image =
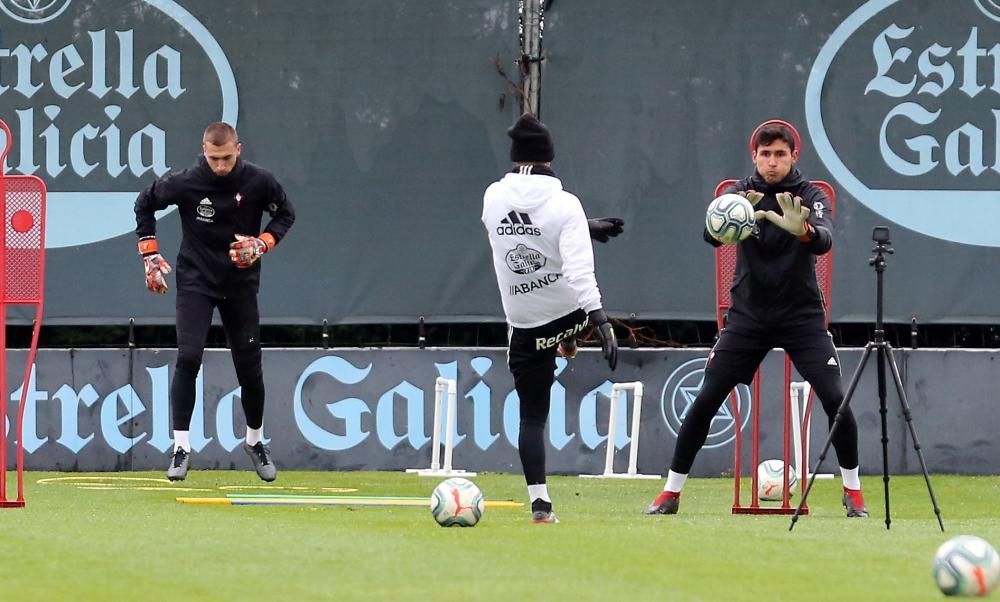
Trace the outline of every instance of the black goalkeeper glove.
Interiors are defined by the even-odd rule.
[[[590,235],[592,239],[602,243],[607,243],[610,237],[615,237],[623,232],[625,223],[623,219],[619,218],[610,217],[608,218],[597,218],[588,220]]]
[[[588,313],[589,320],[594,326],[598,335],[601,340],[603,356],[606,359],[611,370],[614,371],[617,364],[618,348],[617,343],[613,329],[604,310],[602,309],[597,309]]]

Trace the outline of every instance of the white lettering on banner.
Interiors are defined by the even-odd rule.
[[[916,74],[903,83],[888,75],[895,62],[905,66],[912,51],[904,46],[892,51],[887,39],[905,40],[915,28],[904,29],[892,24],[880,34],[873,45],[873,54],[878,72],[865,89],[865,93],[878,92],[894,98],[902,98],[916,91],[917,95],[924,94],[937,98],[951,89],[956,80],[954,67],[948,62],[934,62],[950,55],[953,48],[934,43],[920,53],[915,69],[926,80],[916,89],[918,78]],[[942,109],[931,111],[915,101],[901,103],[890,110],[883,121],[880,133],[880,151],[888,167],[898,173],[907,176],[918,176],[931,172],[939,163],[932,158],[934,151],[942,147],[942,143],[929,134],[904,139],[908,148],[916,153],[919,160],[915,163],[903,158],[890,147],[890,122],[896,117],[905,117],[904,125],[914,124],[925,126],[935,123],[942,113]],[[943,144],[946,169],[954,177],[968,169],[973,176],[981,175],[987,168],[984,162],[984,131],[967,122],[948,134]],[[979,47],[979,27],[972,27],[968,39],[954,54],[962,60],[959,70],[961,84],[957,89],[970,99],[988,89],[977,80],[979,58],[987,56],[987,49]],[[993,142],[1000,145],[1000,121],[994,108],[991,113],[993,120]],[[1000,69],[994,70],[990,90],[1000,93]],[[989,50],[995,65],[1000,58],[1000,45],[996,44]],[[1000,173],[1000,156],[995,156],[992,169]],[[968,148],[965,161],[961,157],[963,147]]]
[[[95,438],[93,433],[81,438],[79,434],[79,407],[89,408],[100,398],[91,384],[85,384],[78,393],[71,387],[67,385],[63,385],[53,394],[53,398],[60,401],[61,411],[61,433],[56,442],[75,454]]]
[[[115,389],[105,396],[99,405],[100,435],[104,443],[119,454],[125,453],[152,434],[147,443],[164,453],[174,444],[170,434],[168,366],[146,368],[152,389],[152,404],[145,404],[131,385],[126,384]],[[92,384],[84,383],[78,391],[68,384],[62,384],[52,396],[60,405],[58,428],[45,428],[43,432],[61,432],[60,437],[54,442],[76,454],[95,441],[95,433],[80,434],[79,412],[81,408],[91,408],[102,398]],[[49,442],[51,438],[38,436],[38,403],[49,401],[49,392],[36,388],[36,369],[34,365],[30,372],[25,405],[23,426],[25,452],[33,453]],[[215,430],[219,437],[219,446],[230,452],[243,442],[243,437],[237,437],[233,429],[233,408],[240,391],[239,387],[222,396],[216,407]],[[214,440],[205,435],[204,375],[200,370],[195,382],[196,400],[190,428],[190,439],[193,450],[200,451]],[[140,431],[128,437],[122,433],[123,426],[130,422],[137,422],[148,410],[151,423],[150,432]],[[23,388],[19,387],[8,395],[14,409],[20,401]],[[3,421],[10,435],[10,419]]]
[[[15,139],[19,146],[17,172],[32,176],[41,166],[35,163],[35,141],[40,138],[45,170],[39,176],[54,178],[64,170],[63,149],[68,146],[69,165],[76,176],[85,177],[102,162],[110,176],[117,177],[127,166],[135,177],[142,177],[151,171],[157,176],[167,173],[165,130],[151,122],[123,137],[115,121],[123,109],[118,103],[104,106],[107,122],[96,124],[88,122],[73,132],[62,132],[58,120],[63,107],[49,104],[42,107],[45,119],[37,115],[35,107],[16,110]],[[73,77],[73,85],[67,81],[68,76],[86,65],[77,46],[70,44],[52,53],[47,70],[52,91],[64,99],[69,99],[85,87],[94,97],[102,99],[112,91],[126,101],[141,89],[132,83],[134,54],[133,30],[117,32],[119,68],[114,89],[107,84],[106,30],[88,32],[90,48],[88,77]],[[175,99],[185,92],[181,84],[181,53],[165,44],[147,56],[143,62],[142,89],[151,100],[165,92]],[[0,48],[0,72],[7,70],[14,73],[14,86],[0,84],[0,95],[15,93],[30,100],[44,86],[33,82],[33,65],[38,62],[44,71],[48,50],[40,43],[30,48],[21,44],[11,49]],[[87,151],[98,163],[87,160]],[[127,158],[126,165],[121,165],[122,156]],[[144,150],[149,158],[144,160]]]
[[[333,354],[314,359],[301,373],[290,396],[292,400],[291,419],[307,442],[317,448],[330,451],[349,450],[364,444],[373,433],[380,447],[390,451],[403,442],[417,450],[432,441],[424,426],[432,414],[433,394],[405,380],[372,394],[368,380],[375,365],[354,366],[349,360]],[[136,372],[136,384],[121,384],[104,394],[91,383],[61,384],[51,396],[60,409],[41,414],[59,424],[40,424],[38,407],[51,399],[48,391],[37,387],[35,367],[30,373],[25,404],[23,431],[25,453],[32,454],[46,446],[57,445],[76,455],[93,446],[109,448],[118,454],[126,454],[140,445],[148,445],[163,453],[172,447],[169,405],[169,366],[160,364]],[[469,361],[477,380],[459,400],[459,416],[471,411],[471,433],[458,432],[470,419],[457,421],[453,435],[456,446],[467,440],[481,451],[491,449],[503,433],[510,446],[517,446],[519,427],[519,401],[515,391],[494,391],[483,379],[493,367],[493,359],[477,356]],[[605,444],[606,436],[599,434],[607,419],[598,420],[598,396],[610,397],[611,381],[604,381],[570,404],[564,387],[557,379],[553,385],[548,429],[549,443],[556,449],[562,449],[579,436],[581,445],[592,450]],[[213,445],[230,452],[245,440],[235,429],[238,420],[234,412],[241,389],[220,392],[218,403],[206,405],[214,414],[206,417],[205,380],[203,369],[195,380],[196,402],[189,431],[192,449],[198,453]],[[340,394],[344,396],[320,403],[329,419],[316,414],[310,392],[322,384],[322,378],[337,384],[338,392],[345,385],[363,385],[364,397],[349,397],[350,387]],[[619,425],[615,446],[620,449],[629,443],[626,426],[627,408],[623,405],[616,419]],[[458,378],[459,362],[435,363],[437,374],[449,378]],[[80,420],[81,410],[98,419],[97,430]],[[501,425],[492,424],[496,400],[502,399]],[[406,420],[393,420],[399,401],[405,402]],[[14,414],[21,394],[20,387],[8,394]],[[557,378],[569,363],[558,357],[555,372]],[[212,425],[215,437],[206,436],[206,424]],[[12,436],[10,419],[0,422]],[[568,409],[578,408],[577,416],[571,420]],[[144,400],[136,389],[151,392]],[[56,440],[41,433],[61,433]],[[440,430],[447,427],[442,413]],[[364,419],[374,414],[374,421]]]
[[[806,120],[816,151],[838,184],[865,206],[900,225],[937,238],[971,245],[1000,246],[1000,215],[993,211],[1000,172],[1000,19],[978,0],[957,0],[914,9],[915,0],[868,0],[839,24],[814,59],[805,94]],[[981,216],[977,220],[941,219],[941,203],[962,208],[961,214]],[[853,76],[866,61],[873,67],[868,80],[860,83]],[[865,159],[875,151],[883,164]],[[836,68],[838,61],[853,66],[847,70]],[[832,117],[840,121],[827,126]]]
[[[23,448],[28,453],[33,453],[49,440],[48,436],[40,439],[37,434],[36,421],[37,402],[49,400],[48,391],[39,391],[36,386],[36,368],[32,365],[27,385],[27,390],[25,394],[25,407],[23,415]],[[23,384],[10,394],[9,400],[19,404],[24,387]],[[8,429],[7,433],[10,434],[8,417],[2,417]]]
[[[400,442],[407,440],[411,447],[418,449],[424,445],[429,439],[414,427],[422,424],[424,412],[424,392],[413,384],[404,381],[384,393],[379,399],[376,406],[376,434],[383,447],[387,449],[393,449]],[[407,416],[406,424],[411,425],[406,434],[396,434],[394,425],[395,421],[394,410],[397,397],[401,397],[406,402]]]
[[[168,159],[168,137],[178,135],[191,140],[191,124],[184,119],[165,122],[166,116],[218,109],[216,119],[237,125],[238,96],[234,74],[224,52],[207,28],[173,0],[140,0],[141,4],[160,12],[168,19],[137,19],[135,28],[123,28],[119,15],[143,13],[122,0],[110,1],[101,7],[109,16],[109,27],[78,31],[69,39],[59,39],[66,19],[81,19],[90,24],[103,13],[85,3],[66,0],[58,6],[38,8],[40,18],[31,18],[31,11],[11,16],[18,22],[4,27],[0,45],[0,111],[10,122],[14,143],[2,169],[6,172],[38,176],[50,181],[46,227],[46,247],[55,248],[97,242],[129,232],[135,227],[132,205],[149,178],[164,175],[173,168]],[[219,87],[204,79],[200,65],[198,86],[185,86],[185,65],[197,65],[206,59],[218,79]],[[98,191],[89,180],[112,181],[117,190]],[[176,209],[172,207],[156,215],[159,219]]]
[[[241,395],[241,386],[236,389],[223,396],[219,401],[216,410],[215,431],[219,445],[226,451],[233,451],[246,439],[234,431],[234,410]],[[269,438],[263,437],[264,442],[269,444]]]
[[[144,411],[145,407],[135,394],[135,392],[130,385],[126,385],[110,393],[102,404],[100,413],[102,426],[111,424],[111,428],[102,429],[105,440],[112,449],[120,454],[124,453],[146,437],[144,432],[131,437],[124,436],[121,432],[121,426],[127,423]],[[123,414],[119,411],[122,407],[125,410]]]
[[[77,46],[71,43],[50,53],[43,44],[38,43],[30,47],[22,43],[9,49],[0,47],[0,68],[6,73],[13,73],[15,84],[11,87],[7,78],[0,86],[0,95],[12,90],[27,98],[31,98],[44,86],[33,82],[34,65],[38,62],[42,71],[48,73],[48,82],[55,93],[66,100],[85,87],[90,94],[101,100],[112,91],[127,100],[141,89],[133,83],[135,56],[133,40],[134,30],[116,31],[118,71],[114,87],[109,86],[106,65],[108,61],[107,30],[88,31],[89,48],[83,48],[83,55]],[[167,45],[162,45],[142,59],[142,89],[151,100],[166,91],[175,99],[185,92],[181,85],[181,52]],[[68,76],[88,65],[90,69],[72,78],[73,84],[68,81]]]
[[[172,432],[170,426],[169,393],[169,381],[168,369],[166,365],[157,367],[146,367],[146,372],[149,376],[149,384],[152,400],[148,405],[151,409],[152,417],[151,435],[148,441],[149,445],[162,452],[168,451],[173,445]],[[198,383],[196,379],[196,392],[198,389]],[[201,410],[196,406],[195,411]]]

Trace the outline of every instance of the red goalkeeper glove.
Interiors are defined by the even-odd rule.
[[[138,241],[139,251],[143,257],[146,286],[152,292],[160,294],[164,294],[168,291],[168,286],[165,279],[165,275],[170,273],[172,269],[168,262],[158,252],[158,246],[155,237],[148,237]]]
[[[273,237],[268,232],[260,237],[247,236],[239,234],[235,234],[236,242],[231,243],[229,254],[231,261],[239,268],[249,268],[265,253],[274,245],[268,243],[268,240],[273,241]]]

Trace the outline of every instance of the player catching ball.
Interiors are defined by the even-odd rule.
[[[832,245],[832,215],[827,197],[795,168],[798,157],[797,138],[788,126],[773,122],[758,129],[751,145],[755,172],[726,191],[744,195],[756,209],[757,233],[739,243],[731,294],[732,303],[725,325],[709,355],[703,384],[681,426],[664,489],[645,510],[645,514],[677,514],[681,492],[696,455],[705,443],[713,419],[734,386],[748,383],[771,348],[782,347],[818,396],[831,426],[844,397],[839,357],[826,327],[825,302],[816,278],[815,257],[830,252]],[[844,487],[842,500],[848,517],[868,517],[859,479],[858,429],[854,415],[848,407],[832,440],[841,469]],[[705,231],[705,240],[714,246],[722,245]]]

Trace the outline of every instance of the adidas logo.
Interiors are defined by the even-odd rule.
[[[512,210],[500,221],[501,225],[497,227],[497,235],[524,235],[541,236],[541,229],[533,226],[530,217],[527,213],[519,213]]]
[[[827,363],[828,366],[838,366],[838,363],[835,357],[831,356]]]
[[[215,214],[215,210],[210,200],[206,197],[201,200],[196,208],[196,212],[199,217],[195,218],[201,221],[211,222]]]

